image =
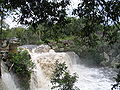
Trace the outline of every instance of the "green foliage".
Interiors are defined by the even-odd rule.
[[[83,51],[79,52],[79,56],[81,57],[83,63],[88,64],[86,65],[90,65],[101,66],[103,61],[105,61],[105,59],[103,55],[102,56],[102,52],[101,54],[97,49],[94,49],[90,48],[92,49],[88,49],[82,50]]]
[[[21,39],[23,45],[24,44],[35,44],[46,43],[52,39],[53,41],[57,41],[67,36],[73,36],[74,38],[74,46],[70,46],[69,50],[72,50],[71,49],[75,51],[82,57],[86,60],[90,62],[92,62],[98,65],[104,60],[103,56],[101,56],[101,52],[102,53],[106,50],[108,50],[108,54],[109,52],[108,48],[104,47],[104,44],[114,44],[115,42],[119,42],[120,34],[119,36],[120,24],[119,26],[120,20],[119,21],[120,15],[120,0],[82,0],[79,5],[78,3],[78,8],[74,10],[74,14],[78,16],[79,16],[80,19],[72,18],[66,18],[67,16],[66,9],[69,4],[70,4],[70,0],[52,0],[54,1],[48,0],[0,0],[0,7],[1,23],[1,27],[2,27],[3,20],[2,20],[7,14],[9,8],[12,12],[12,9],[17,9],[21,12],[19,13],[15,13],[19,15],[19,17],[18,18],[21,24],[30,25],[34,26],[33,27],[33,28],[29,27],[28,29],[23,29],[19,28],[3,31],[2,28],[1,29],[1,33],[4,32],[4,36],[7,38],[12,37],[17,37]],[[26,73],[29,68],[30,63],[27,57],[23,57],[21,53],[19,52],[20,53],[13,54],[11,58],[11,63],[14,63],[15,72],[19,73],[18,74],[22,73],[22,74]],[[93,48],[101,45],[102,43],[105,50],[102,51],[98,51],[100,50]],[[113,48],[117,51],[110,56],[114,56],[116,60],[116,58],[119,53],[119,49],[115,48]],[[70,73],[65,72],[64,75],[66,75],[62,78],[66,79],[68,77],[73,77],[68,74]],[[59,43],[61,44],[58,44],[59,47],[64,47],[64,44]],[[70,20],[71,21],[67,26],[66,23]],[[28,61],[24,62],[24,58]],[[47,28],[46,29],[43,25],[47,26]],[[60,80],[60,82],[58,84],[62,85]],[[88,47],[92,47],[92,50],[91,48],[89,49]],[[117,78],[119,81],[119,77],[117,77]],[[0,38],[3,35],[1,34]],[[119,48],[119,45],[116,46]],[[119,59],[116,61],[119,62]],[[58,78],[59,82],[59,79],[62,80],[62,79]],[[69,81],[72,79],[68,80]]]
[[[38,30],[37,33],[39,33],[39,36],[43,37],[38,39],[45,40],[46,38],[48,39],[52,39],[57,40],[60,38],[64,38],[64,36],[69,35],[74,35],[82,42],[80,43],[86,44],[90,46],[96,46],[101,39],[103,39],[107,41],[108,43],[112,44],[117,41],[119,24],[119,20],[120,14],[119,15],[120,9],[120,1],[118,0],[83,0],[78,4],[78,8],[74,10],[74,14],[79,16],[81,18],[79,19],[71,18],[67,18],[67,16],[66,9],[69,4],[70,6],[70,0],[59,0],[55,1],[43,0],[19,0],[21,1],[15,0],[1,0],[1,2],[4,7],[5,8],[15,9],[19,9],[20,13],[15,13],[20,15],[17,17],[21,23],[27,25],[31,25],[37,30],[38,25],[40,25],[41,24],[46,26],[50,29],[44,29],[39,32]],[[67,28],[64,27],[64,30],[62,26],[64,26],[66,25],[67,22],[67,25],[70,20],[71,22],[67,27]],[[112,29],[110,26],[110,25],[114,27]],[[27,40],[26,40],[27,42],[29,41]],[[54,27],[49,27],[52,26]],[[21,12],[21,16],[20,14]]]
[[[36,30],[36,32],[33,31],[31,27],[27,28],[29,29],[18,27],[16,28],[15,28],[4,30],[4,32],[3,33],[5,38],[7,39],[15,37],[19,38],[21,42],[20,43],[21,45],[28,44],[38,44],[43,43],[45,42],[41,41],[42,35],[41,34],[41,30],[43,29]]]
[[[93,24],[94,22],[101,23],[106,25],[110,22],[113,22],[115,24],[119,24],[119,20],[120,14],[119,15],[120,9],[120,1],[118,0],[82,0],[81,4],[79,4],[77,9],[74,10],[74,14],[76,14],[81,18],[87,18],[87,20],[92,20]]]
[[[22,51],[15,53],[11,53],[9,54],[10,58],[10,63],[14,64],[12,68],[13,68],[15,73],[19,75],[26,75],[30,76],[31,71],[32,73],[32,67],[33,69],[34,65],[30,59],[30,56],[27,51]]]
[[[120,88],[119,84],[120,86],[120,69],[116,77],[114,77],[114,78],[116,82],[116,84],[113,84],[112,88],[110,89],[112,90],[116,90],[114,89],[119,90]]]
[[[34,66],[33,62],[30,60],[30,54],[29,56],[28,51],[24,50],[26,51],[19,50],[21,51],[19,51],[15,53],[10,53],[9,55],[9,59],[8,63],[9,61],[8,65],[11,69],[9,70],[13,71],[18,78],[18,82],[21,89],[22,90],[29,90],[30,86],[29,83],[30,85],[29,81],[30,83],[31,73]]]
[[[30,25],[32,25],[35,29],[37,25],[43,23],[50,25],[48,26],[55,24],[53,23],[58,23],[64,25],[66,23],[66,19],[65,18],[67,14],[66,12],[66,8],[70,3],[70,1],[68,0],[61,0],[57,1],[51,0],[52,1],[46,0],[18,0],[20,1],[16,0],[4,0],[6,1],[6,5],[8,5],[12,8],[15,9],[19,9],[19,10],[21,14],[20,16],[19,13],[15,13],[19,15],[19,20],[21,24]],[[32,20],[29,20],[30,19]]]
[[[78,4],[78,8],[74,10],[74,14],[79,16],[85,23],[84,25],[84,29],[82,31],[83,35],[83,39],[85,39],[85,41],[90,41],[86,43],[90,43],[90,45],[92,41],[93,42],[94,37],[92,36],[94,36],[97,30],[98,32],[99,28],[98,29],[96,28],[95,30],[95,27],[99,25],[103,25],[104,27],[102,31],[101,32],[102,38],[107,38],[107,42],[110,44],[114,44],[117,40],[117,35],[120,28],[119,26],[120,20],[119,22],[120,13],[119,15],[120,9],[120,1],[118,0],[82,0],[80,4]],[[111,26],[112,24],[113,28],[107,28]],[[86,36],[88,39],[89,40],[87,40],[86,40]],[[93,37],[93,39],[91,38]],[[118,29],[115,29],[116,28]]]
[[[51,79],[51,82],[53,86],[51,89],[56,89],[57,88],[59,90],[75,90],[74,87],[74,83],[77,81],[77,77],[75,73],[73,76],[69,74],[68,69],[67,71],[67,67],[64,61],[64,63],[59,63],[57,60],[55,64],[56,65],[55,72],[54,70],[53,75]]]

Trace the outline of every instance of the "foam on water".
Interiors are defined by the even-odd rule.
[[[1,68],[2,76],[0,81],[1,83],[2,90],[19,90],[19,88],[17,88],[13,79],[8,71],[6,66],[5,66],[3,62],[2,63]],[[0,88],[0,90],[1,90],[1,89]]]
[[[30,86],[31,90],[51,90],[52,84],[51,86],[50,79],[52,74],[54,69],[55,69],[55,62],[58,61],[62,63],[63,62],[65,62],[68,67],[68,69],[72,75],[72,73],[77,73],[78,77],[79,77],[77,82],[74,85],[81,89],[79,90],[111,90],[111,89],[113,82],[110,78],[112,78],[112,76],[111,76],[114,72],[111,70],[106,69],[106,70],[99,68],[90,68],[80,64],[80,59],[77,54],[76,54],[73,52],[55,52],[54,50],[50,49],[50,47],[46,45],[47,46],[41,45],[43,46],[32,46],[26,45],[28,46],[21,47],[27,49],[29,52],[30,53],[32,62],[36,65],[35,66],[32,73],[31,77]],[[13,79],[8,71],[4,71],[6,70],[3,64],[2,73],[2,79],[0,81],[0,87],[5,88],[2,90],[19,90],[16,86]]]
[[[105,71],[100,69],[101,68],[91,68],[85,67],[85,66],[80,64],[80,59],[77,54],[76,54],[73,52],[54,52],[54,50],[50,50],[49,52],[40,52],[40,53],[37,51],[41,51],[42,50],[38,50],[36,51],[38,52],[34,52],[30,53],[32,60],[35,64],[36,66],[34,70],[34,72],[32,76],[35,79],[30,79],[32,80],[31,83],[32,83],[31,86],[35,87],[30,90],[50,90],[51,86],[50,82],[50,78],[55,65],[54,64],[57,59],[60,62],[65,62],[68,67],[68,68],[70,71],[70,73],[77,73],[78,77],[79,77],[78,80],[75,85],[81,89],[82,90],[111,90],[112,85],[113,81],[108,78],[104,75],[105,74],[101,72]],[[36,87],[34,86],[37,85]],[[33,84],[34,83],[36,84]]]

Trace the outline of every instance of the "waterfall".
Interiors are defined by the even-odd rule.
[[[31,76],[31,90],[50,90],[51,87],[50,78],[54,69],[55,69],[55,62],[57,61],[61,62],[59,63],[65,62],[69,69],[70,71],[71,69],[70,70],[71,66],[71,63],[69,55],[64,52],[58,53],[57,54],[54,50],[50,49],[50,47],[43,45],[44,46],[39,46],[31,51],[30,56],[31,54],[31,58],[35,65],[35,68],[32,70],[34,71]]]
[[[35,66],[31,75],[30,85],[30,89],[33,90],[51,90],[52,85],[50,82],[51,75],[53,74],[53,70],[55,69],[55,64],[56,60],[60,62],[60,63],[65,62],[67,66],[70,73],[71,74],[76,73],[78,76],[79,77],[77,83],[76,81],[75,86],[79,88],[81,90],[111,90],[112,85],[113,83],[113,79],[112,79],[115,74],[116,73],[112,71],[114,70],[102,68],[93,68],[87,67],[81,64],[81,61],[78,55],[74,52],[56,52],[53,50],[47,45],[39,45],[41,46],[33,45],[24,45],[26,46],[22,46],[19,48],[27,49],[31,57],[32,62],[36,65]],[[3,66],[2,71],[2,80],[0,80],[0,87],[1,87],[5,88],[2,90],[19,90],[16,86],[14,81],[8,71],[4,71],[6,70],[4,66],[5,65],[1,65]]]
[[[31,79],[31,90],[52,90],[50,89],[51,87],[50,78],[53,70],[54,70],[55,65],[54,64],[57,59],[60,63],[65,62],[68,67],[68,69],[72,75],[72,73],[77,73],[78,77],[79,77],[77,82],[75,83],[75,87],[76,86],[82,90],[111,90],[111,89],[113,82],[111,78],[109,77],[115,72],[112,72],[112,70],[101,68],[90,68],[80,64],[80,59],[78,55],[73,52],[55,52],[54,50],[50,49],[50,47],[46,45],[47,46],[41,45],[43,46],[38,46],[32,50],[31,51],[30,53],[32,61],[35,63],[35,67],[32,74]],[[115,74],[112,76],[113,77]]]
[[[4,64],[4,62],[1,63],[1,68],[2,76],[0,80],[0,90],[19,90],[19,88],[17,88],[13,79],[11,75],[7,69],[7,68]]]

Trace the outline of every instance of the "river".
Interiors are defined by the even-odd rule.
[[[76,73],[78,76],[79,77],[75,85],[77,87],[81,90],[111,90],[112,84],[114,84],[113,76],[117,75],[116,74],[112,69],[108,68],[93,68],[87,67],[84,65],[80,63],[80,59],[77,54],[76,54],[73,52],[56,52],[49,47],[44,45],[42,46],[29,46],[29,45],[21,47],[24,48],[28,50],[31,56],[31,59],[35,66],[33,70],[33,72],[31,76],[31,80],[30,85],[31,90],[51,90],[52,84],[51,86],[50,79],[51,75],[53,70],[54,70],[55,65],[54,64],[57,59],[60,62],[65,62],[68,67],[68,71],[69,70],[71,74]],[[1,90],[19,90],[20,87],[16,87],[14,80],[11,76],[9,72],[6,69],[4,65],[2,65],[2,79],[0,79],[0,88],[3,88]]]

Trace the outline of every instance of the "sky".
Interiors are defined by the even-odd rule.
[[[22,25],[14,21],[13,20],[11,16],[7,17],[5,21],[10,27],[10,28],[22,26]],[[71,4],[68,8],[68,12],[67,13],[71,16],[72,16],[71,13],[72,15],[72,10],[73,8],[77,8],[78,5],[81,0],[71,0]]]

